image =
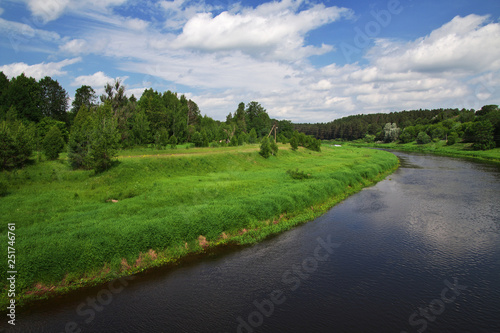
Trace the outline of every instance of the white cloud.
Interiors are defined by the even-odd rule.
[[[4,11],[4,9],[0,7],[0,15],[2,15]]]
[[[437,29],[427,36],[408,43],[394,43],[388,42],[378,43],[371,51],[369,56],[377,67],[394,72],[416,71],[421,72],[443,72],[456,71],[468,73],[500,69],[500,23],[487,23],[489,16],[480,16],[471,14],[465,17],[458,16],[448,23]]]
[[[97,89],[101,89],[103,87],[108,83],[113,83],[115,79],[108,76],[107,76],[104,72],[100,71],[90,75],[86,75],[75,78],[71,84],[73,86],[78,86],[87,85],[92,87],[97,90]]]
[[[105,11],[109,7],[120,5],[126,2],[126,0],[91,0],[87,1],[73,0],[26,0],[29,9],[33,15],[42,19],[46,23],[55,20],[68,11],[74,12],[83,11],[93,11],[100,12]]]
[[[25,41],[27,42],[31,39],[35,38],[39,38],[44,41],[52,42],[56,41],[60,39],[60,35],[54,32],[38,29],[36,29],[27,24],[16,22],[10,21],[0,18],[0,31],[4,34],[10,37],[11,40],[15,42],[20,42]]]
[[[300,59],[315,54],[322,54],[331,50],[332,46],[324,45],[320,48],[310,46],[304,46],[304,39],[307,32],[351,14],[349,9],[334,7],[326,7],[321,4],[315,5],[306,10],[296,11],[301,2],[284,0],[280,2],[275,2],[261,5],[254,9],[245,9],[240,12],[233,13],[225,11],[214,17],[211,13],[199,13],[193,17],[184,25],[182,33],[173,42],[173,47],[193,49],[212,52],[234,50],[239,50],[249,55],[275,59],[291,60]]]
[[[67,72],[62,70],[65,67],[81,61],[83,59],[79,58],[68,59],[58,62],[42,63],[33,65],[29,65],[23,62],[10,64],[2,66],[0,66],[0,71],[2,71],[9,77],[15,77],[23,73],[27,76],[32,77],[38,80],[46,76],[62,76],[67,74]]]
[[[88,48],[88,44],[85,40],[81,39],[73,39],[60,46],[59,48],[62,52],[72,54],[82,54],[87,53]]]

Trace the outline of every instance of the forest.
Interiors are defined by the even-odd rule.
[[[328,123],[306,124],[294,124],[294,129],[322,140],[342,140],[346,141],[361,140],[367,142],[394,142],[405,143],[414,142],[424,144],[434,141],[446,140],[448,145],[452,145],[459,141],[466,143],[471,143],[471,147],[476,150],[485,150],[500,146],[500,111],[497,105],[485,105],[479,110],[469,109],[448,109],[418,110],[384,113],[353,115],[334,120]]]
[[[161,93],[152,89],[145,90],[138,100],[134,95],[127,97],[124,87],[120,81],[105,85],[105,93],[98,97],[93,87],[84,85],[77,89],[73,100],[70,106],[68,94],[57,81],[48,76],[38,81],[22,74],[9,80],[4,73],[0,71],[0,145],[2,149],[0,155],[0,169],[8,169],[20,167],[27,163],[34,152],[43,152],[48,159],[57,159],[61,152],[66,152],[72,168],[92,169],[99,171],[109,168],[118,149],[124,149],[136,146],[145,146],[161,150],[168,146],[174,149],[177,144],[189,143],[195,147],[205,147],[236,146],[248,143],[255,143],[270,135],[270,130],[275,127],[279,129],[278,142],[287,142],[295,135],[296,144],[316,150],[320,149],[320,142],[310,137],[294,132],[291,121],[271,119],[264,107],[257,102],[240,103],[233,113],[229,113],[225,122],[215,120],[201,113],[196,103],[182,95],[169,91]],[[266,148],[275,155],[277,147]],[[267,151],[261,155],[268,157]]]

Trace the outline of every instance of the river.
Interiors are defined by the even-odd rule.
[[[186,262],[173,269],[163,269],[131,279],[118,280],[106,285],[76,293],[18,313],[16,328],[2,326],[5,332],[246,332],[500,332],[500,169],[498,165],[477,163],[461,159],[396,152],[401,161],[401,167],[383,181],[352,196],[315,220],[250,247],[226,250]]]

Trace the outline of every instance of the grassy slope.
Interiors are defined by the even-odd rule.
[[[500,148],[483,151],[475,151],[470,148],[471,144],[458,143],[450,146],[447,146],[445,141],[440,141],[438,142],[431,142],[431,143],[422,145],[415,142],[405,144],[393,143],[382,144],[368,143],[348,143],[351,145],[367,147],[372,147],[385,148],[406,151],[414,152],[431,153],[444,156],[460,157],[469,158],[486,161],[500,162]]]
[[[243,243],[254,242],[270,234],[286,230],[295,224],[309,220],[332,205],[395,167],[398,162],[394,155],[381,151],[349,147],[337,148],[324,147],[321,153],[300,149],[297,153],[281,146],[278,157],[264,159],[258,155],[257,145],[231,148],[201,149],[181,149],[155,152],[138,150],[121,152],[118,165],[106,172],[96,175],[89,171],[70,171],[65,161],[45,161],[18,171],[0,173],[0,180],[9,185],[9,195],[0,199],[0,213],[3,218],[2,239],[6,239],[6,222],[16,222],[16,267],[19,272],[16,290],[26,293],[22,298],[39,298],[51,286],[57,286],[60,292],[138,271],[151,266],[163,264],[188,253],[203,250],[199,245],[208,246],[230,242]],[[311,174],[312,179],[294,180],[285,171],[297,168]],[[2,281],[6,281],[5,268],[0,274]],[[3,252],[7,253],[6,242],[2,242]],[[7,298],[1,298],[0,304],[4,304]]]

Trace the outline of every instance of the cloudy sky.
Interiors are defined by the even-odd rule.
[[[272,2],[223,0],[193,0],[154,1],[124,0],[2,0],[0,4],[0,68],[9,78],[23,73],[39,79],[47,75],[59,81],[72,97],[80,85],[90,85],[101,94],[104,84],[121,78],[129,95],[140,96],[145,88],[183,93],[198,104],[203,113],[221,121],[242,102],[258,101],[267,109],[271,117],[299,122],[325,122],[352,114],[384,112],[437,107],[479,108],[484,104],[500,104],[500,1],[496,0],[333,0],[329,1],[285,0]]]

